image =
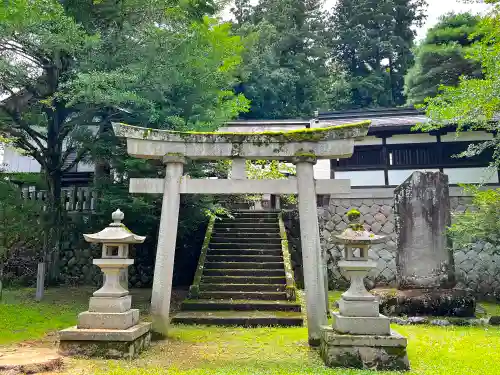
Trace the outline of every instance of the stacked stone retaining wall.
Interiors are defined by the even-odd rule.
[[[392,189],[356,189],[350,194],[330,197],[322,200],[322,204],[318,209],[320,231],[322,250],[327,252],[330,287],[345,287],[347,282],[337,265],[341,257],[341,248],[332,242],[332,235],[342,232],[347,226],[347,218],[346,213],[351,209],[356,209],[360,211],[366,228],[377,234],[387,235],[385,243],[374,245],[369,253],[371,259],[375,260],[378,266],[368,275],[369,283],[384,286],[395,286],[396,276],[396,263],[397,237],[395,226],[394,206]],[[485,242],[479,242],[466,249],[455,249],[454,254],[457,277],[459,287],[469,288],[481,296],[500,298],[500,249],[495,249],[492,244]],[[463,212],[471,205],[471,197],[465,196],[460,188],[450,187],[450,206],[453,213]]]

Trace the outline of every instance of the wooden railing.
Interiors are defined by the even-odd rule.
[[[71,187],[67,188],[63,188],[61,199],[63,208],[68,212],[90,212],[95,210],[96,198],[96,192],[88,187]],[[47,201],[48,192],[45,190],[38,190],[34,187],[22,187],[22,196],[27,199],[43,202]]]

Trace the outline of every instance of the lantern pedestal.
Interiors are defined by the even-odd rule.
[[[325,364],[330,367],[340,367],[366,369],[374,370],[403,371],[410,369],[406,350],[407,341],[404,337],[393,331],[388,335],[339,334],[334,328],[327,326],[323,326],[321,335],[320,354]]]
[[[146,349],[150,346],[151,335],[150,331],[151,323],[146,323],[142,322],[128,329],[123,330],[109,329],[81,329],[74,327],[63,330],[59,332],[60,336],[59,351],[62,355],[93,357],[99,357],[113,359],[128,359],[136,357],[142,351]]]
[[[353,223],[340,235],[335,236],[335,241],[344,245],[344,259],[337,264],[350,281],[350,288],[343,293],[339,303],[339,312],[332,312],[333,320],[332,327],[321,327],[320,353],[325,364],[330,367],[343,367],[376,370],[409,370],[409,363],[406,351],[407,339],[390,329],[390,319],[379,313],[379,300],[365,289],[364,279],[371,270],[377,267],[377,263],[369,259],[368,252],[370,244],[382,242],[385,238],[366,231],[360,223]],[[360,217],[358,212],[354,211],[347,214],[351,222]]]
[[[91,357],[95,356],[107,358],[132,358],[149,346],[151,336],[150,331],[151,323],[139,323],[139,310],[131,308],[131,297],[126,287],[120,281],[120,277],[135,261],[128,258],[128,246],[132,243],[142,243],[145,239],[131,233],[121,222],[124,214],[118,211],[112,215],[115,222],[101,232],[91,235],[85,235],[85,239],[90,242],[103,242],[103,259],[96,259],[92,262],[101,268],[104,275],[104,285],[94,293],[89,302],[89,310],[79,314],[77,326],[69,328],[59,332],[60,339],[59,352],[64,355],[77,355]]]

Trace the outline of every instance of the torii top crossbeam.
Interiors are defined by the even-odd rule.
[[[161,159],[166,155],[180,155],[192,159],[203,159],[208,160],[238,158],[251,159],[292,161],[294,157],[310,155],[318,159],[348,158],[353,154],[354,140],[366,136],[370,123],[366,122],[355,123],[325,128],[303,129],[286,132],[273,131],[256,133],[224,133],[180,132],[164,130],[157,130],[121,124],[113,124],[115,134],[119,137],[126,137],[128,153],[132,156],[149,159]]]

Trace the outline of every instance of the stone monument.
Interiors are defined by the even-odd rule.
[[[406,351],[407,339],[390,329],[390,319],[379,313],[379,303],[377,298],[366,290],[364,280],[369,271],[377,266],[375,262],[368,257],[368,251],[371,244],[383,242],[385,238],[366,231],[360,221],[360,211],[353,210],[348,213],[350,223],[348,228],[340,235],[335,235],[334,241],[344,245],[344,260],[340,261],[338,265],[350,281],[350,287],[342,296],[339,302],[339,312],[333,312],[333,326],[322,327],[321,344],[321,356],[326,365],[330,367],[345,367],[365,369],[388,370],[409,370],[409,363]]]
[[[79,314],[77,326],[60,331],[59,353],[66,355],[74,355],[95,356],[111,358],[133,358],[141,351],[150,345],[150,329],[151,323],[139,323],[139,310],[131,308],[131,297],[126,285],[120,284],[120,275],[135,261],[128,258],[130,244],[144,243],[145,237],[134,235],[122,222],[124,215],[119,209],[112,214],[113,223],[103,230],[97,233],[84,235],[85,241],[93,243],[102,243],[102,258],[93,260],[94,264],[100,267],[104,274],[104,280],[102,288],[95,292],[90,299],[89,310]]]
[[[416,171],[395,190],[395,208],[398,237],[398,249],[396,258],[397,268],[397,279],[398,289],[445,288],[452,288],[455,284],[455,275],[453,255],[446,233],[446,228],[451,224],[448,176],[440,172],[434,173],[430,172],[426,173]]]
[[[440,172],[429,172],[425,173],[416,171],[408,179],[395,189],[396,230],[398,235],[398,247],[396,257],[398,292],[376,291],[381,297],[382,311],[395,315],[409,315],[462,316],[460,317],[475,316],[475,299],[468,291],[453,289],[456,285],[453,253],[446,232],[451,223],[448,176]]]

